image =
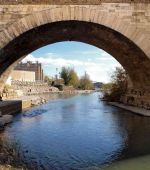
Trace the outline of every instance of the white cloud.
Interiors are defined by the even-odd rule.
[[[37,61],[45,65],[46,64],[51,64],[57,66],[64,66],[77,65],[81,65],[82,63],[80,61],[76,60],[68,60],[61,58],[54,58],[50,55],[46,57],[39,57],[37,58],[30,54],[22,61],[25,62],[30,61],[34,62],[38,62]]]
[[[37,58],[30,54],[25,58],[24,57],[23,62],[31,61],[33,62],[37,62],[37,61],[43,64],[43,66],[48,68],[50,65],[56,68],[57,67],[59,68],[63,66],[72,67],[74,67],[78,73],[78,69],[81,69],[87,71],[93,81],[99,81],[108,82],[109,80],[109,75],[108,75],[116,66],[120,66],[120,64],[116,61],[108,54],[104,52],[103,51],[101,56],[100,54],[100,57],[96,58],[95,59],[93,55],[93,59],[87,59],[86,61],[74,59],[66,59],[62,57],[58,56],[55,55],[57,54],[50,53],[46,54],[46,56]],[[108,60],[109,62],[109,63],[107,62]],[[81,76],[80,74],[79,76]]]
[[[21,61],[23,62],[32,61],[34,63],[38,61],[39,62],[45,65],[51,64],[55,66],[61,66],[59,67],[66,66],[94,66],[92,67],[97,66],[97,63],[93,62],[91,62],[91,60],[86,61],[86,62],[79,60],[73,60],[61,58],[59,57],[60,58],[55,57],[55,59],[51,54],[48,58],[48,55],[45,59],[45,57],[39,57],[37,58],[30,54]],[[103,65],[103,63],[98,63],[101,65]]]
[[[115,68],[116,67],[120,66],[120,64],[118,63],[110,64],[110,65],[106,63],[100,64],[98,63],[94,66],[90,65],[85,68],[87,72],[90,76],[93,81],[108,82],[110,81],[110,75],[113,71]]]

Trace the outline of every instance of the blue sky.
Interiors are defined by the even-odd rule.
[[[79,77],[83,75],[85,71],[89,74],[91,79],[94,81],[104,82],[108,82],[110,80],[109,76],[116,66],[120,66],[120,64],[110,55],[104,51],[100,49],[90,45],[84,43],[78,42],[72,42],[68,41],[70,42],[61,42],[49,45],[41,48],[35,51],[30,54],[25,58],[24,58],[23,62],[30,61],[34,62],[38,61],[42,63],[44,71],[45,74],[52,77],[55,76],[56,72],[56,68],[58,68],[58,73],[62,69],[60,68],[64,66],[69,67],[73,67],[77,72],[79,76]]]

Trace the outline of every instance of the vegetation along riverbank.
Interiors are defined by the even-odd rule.
[[[102,85],[101,92],[103,93],[103,97],[102,95],[101,100],[105,101],[114,106],[119,107],[123,109],[131,111],[131,112],[145,116],[150,116],[150,101],[148,97],[147,99],[148,93],[150,97],[150,93],[139,90],[132,89],[132,84],[128,75],[124,69],[119,67],[118,66],[114,72],[113,72],[111,76],[111,81],[108,83]],[[146,93],[146,98],[145,96]]]

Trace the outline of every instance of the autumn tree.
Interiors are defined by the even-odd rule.
[[[67,87],[67,85],[71,85],[76,88],[78,87],[79,83],[79,79],[77,74],[73,68],[71,68],[67,67],[69,68],[63,67],[60,74],[61,77],[64,81],[64,83]]]
[[[105,93],[104,97],[108,99],[106,100],[113,101],[120,101],[121,96],[122,96],[126,93],[127,87],[127,74],[125,70],[121,67],[116,67],[115,71],[112,73],[111,78],[111,82],[107,84],[106,84],[101,88],[105,89],[107,88],[104,88],[109,86],[109,91],[108,88],[107,89],[107,93],[105,90]]]
[[[84,90],[91,90],[93,87],[92,81],[91,81],[89,76],[85,71],[85,74],[81,77],[80,82],[80,88]]]
[[[74,69],[70,69],[69,72],[69,85],[71,85],[76,88],[78,87],[79,83],[79,79],[77,74]]]

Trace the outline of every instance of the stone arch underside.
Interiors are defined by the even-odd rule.
[[[133,83],[134,87],[142,89],[149,89],[150,81],[150,65],[149,52],[147,46],[141,46],[143,45],[142,41],[146,40],[146,38],[139,30],[135,29],[136,35],[134,33],[132,28],[132,35],[129,28],[125,23],[115,16],[110,16],[105,13],[99,13],[98,11],[90,10],[89,11],[79,8],[73,7],[71,8],[58,8],[36,13],[21,19],[16,22],[8,28],[1,32],[0,35],[1,39],[0,44],[0,66],[1,84],[5,83],[4,82],[4,74],[7,73],[7,69],[20,58],[43,46],[53,43],[63,41],[79,41],[93,45],[104,50],[109,53],[118,60],[128,73]],[[138,35],[140,38],[138,39]]]

